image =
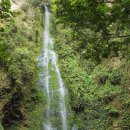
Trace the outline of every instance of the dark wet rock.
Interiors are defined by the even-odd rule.
[[[120,85],[121,81],[121,78],[119,77],[113,77],[113,79],[110,79],[111,84],[114,85]]]
[[[1,97],[7,93],[11,92],[10,91],[10,88],[9,87],[5,87],[5,88],[0,89],[0,97]]]
[[[11,78],[11,82],[10,87],[12,87],[16,86],[16,80],[13,78]]]
[[[10,101],[4,106],[3,110],[4,116],[2,120],[2,123],[4,127],[8,127],[14,124],[15,122],[20,121],[24,119],[24,117],[20,109],[20,105],[23,98],[23,94],[21,92],[18,92],[14,93]]]
[[[101,76],[97,78],[97,81],[99,85],[104,85],[106,82],[108,78],[108,76],[104,75],[106,76]]]

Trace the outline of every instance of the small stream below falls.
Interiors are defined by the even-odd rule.
[[[67,125],[67,116],[65,99],[66,93],[65,87],[57,64],[57,56],[54,50],[53,49],[53,42],[50,33],[50,13],[47,6],[45,6],[45,14],[44,23],[43,42],[43,50],[41,54],[38,58],[39,67],[41,70],[40,69],[39,79],[40,87],[41,85],[43,90],[46,94],[47,101],[46,106],[46,112],[45,112],[43,120],[44,120],[42,126],[43,126],[43,130],[68,130]],[[56,83],[52,83],[52,81],[54,82],[58,82]]]

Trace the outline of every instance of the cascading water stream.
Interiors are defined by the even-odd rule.
[[[42,54],[38,57],[39,67],[43,68],[43,71],[40,72],[39,77],[39,82],[43,89],[46,93],[47,101],[47,106],[44,119],[45,118],[46,119],[43,123],[43,130],[67,130],[67,122],[66,111],[65,98],[66,92],[59,69],[57,63],[57,56],[53,49],[53,44],[52,39],[50,36],[50,12],[49,12],[47,7],[45,5],[45,16],[43,41],[43,49]],[[56,91],[52,86],[51,88],[50,82],[51,76],[50,69],[51,69],[55,72],[57,81],[57,86],[58,84]],[[52,108],[52,104],[54,104],[54,102],[58,102],[58,108],[54,108],[54,105]],[[51,120],[56,117],[58,121],[59,118],[59,122],[57,123],[53,123],[55,122]],[[56,100],[55,96],[55,92],[57,93],[59,98]],[[58,114],[54,114],[57,110],[55,109],[58,109]],[[50,63],[52,67],[52,68],[50,68]]]

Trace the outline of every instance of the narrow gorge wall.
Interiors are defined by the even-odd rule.
[[[1,29],[0,38],[0,94],[0,100],[1,98],[0,107],[0,128],[6,130],[13,130],[15,129],[20,130],[37,129],[41,129],[42,118],[42,114],[44,107],[44,96],[37,84],[38,76],[38,71],[36,59],[40,53],[41,49],[42,35],[43,19],[43,13],[40,6],[33,6],[37,5],[31,1],[25,1],[13,0],[12,2],[14,3],[9,10],[17,12],[16,14],[9,12],[11,15],[7,17],[0,16],[3,18],[0,21],[0,31]],[[8,12],[9,6],[8,2],[6,6]]]

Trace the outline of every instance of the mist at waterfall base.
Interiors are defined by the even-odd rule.
[[[50,12],[49,12],[47,7],[45,5],[45,16],[44,23],[43,42],[43,49],[41,54],[38,58],[39,68],[42,68],[39,75],[39,83],[43,90],[46,94],[47,101],[46,108],[46,113],[45,111],[42,127],[43,125],[43,130],[68,130],[67,123],[67,116],[65,101],[66,92],[65,88],[57,63],[57,56],[53,49],[53,43],[52,39],[50,35]],[[55,72],[57,81],[57,89],[54,89],[50,84],[50,79],[52,78],[51,76],[50,69],[54,71],[52,72]],[[58,98],[56,98],[56,94],[58,94]]]

